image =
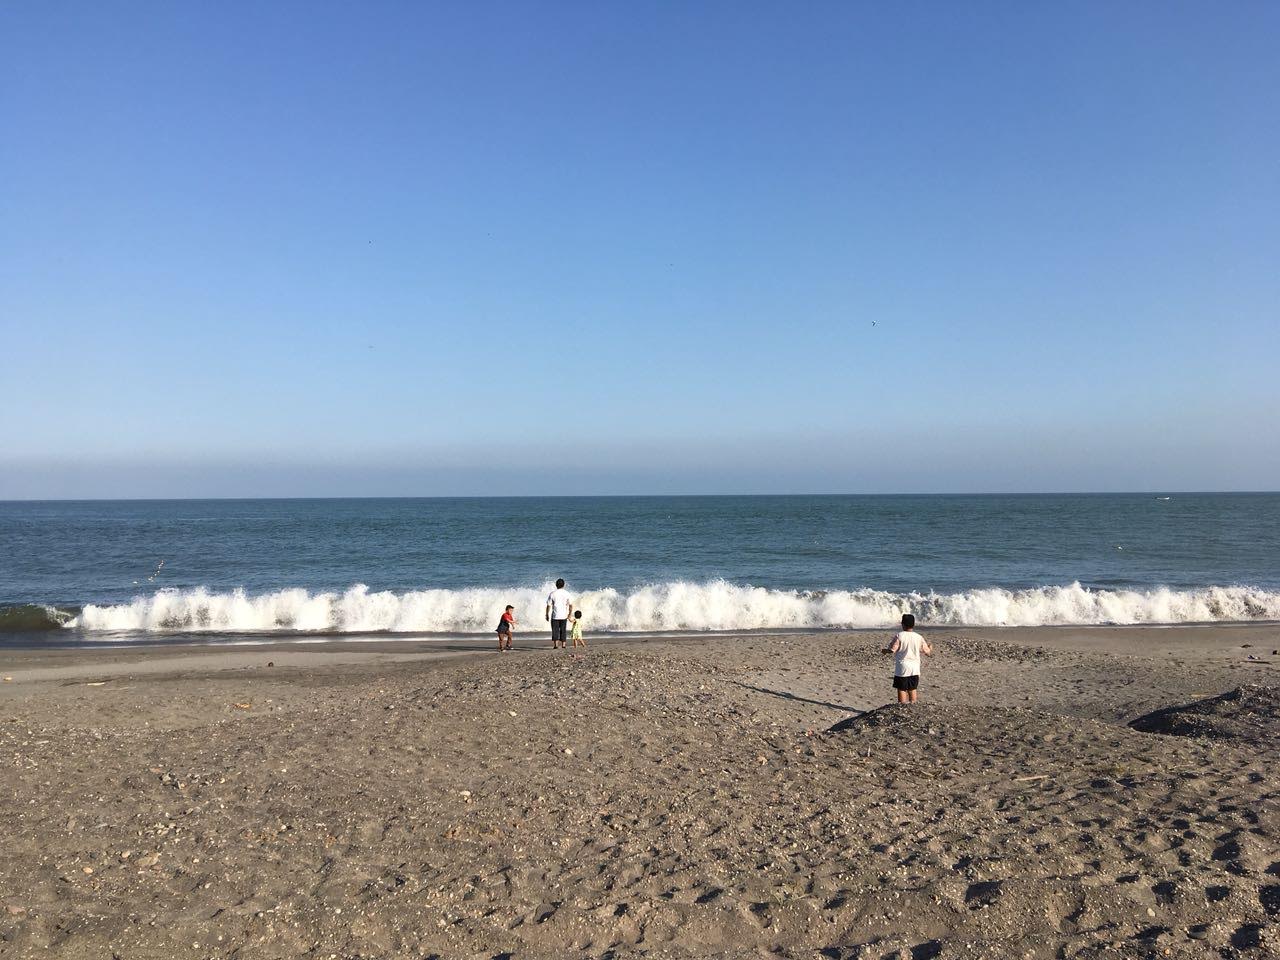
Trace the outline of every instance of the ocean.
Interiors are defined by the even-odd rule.
[[[1280,619],[1280,494],[1134,494],[1095,495],[763,496],[0,502],[0,642],[109,642],[169,638],[320,634],[449,635],[490,632],[507,602],[527,628],[542,629],[544,599],[553,579],[564,576],[593,633],[887,627],[908,610],[930,625],[1146,624]]]

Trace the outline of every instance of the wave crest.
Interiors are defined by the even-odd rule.
[[[625,593],[609,587],[574,595],[590,630],[624,632],[883,627],[895,624],[903,613],[914,613],[923,623],[934,625],[1013,626],[1211,622],[1280,619],[1280,593],[1239,586],[1194,589],[1096,590],[1076,583],[1016,590],[989,588],[951,594],[917,593],[899,594],[869,589],[807,592],[766,589],[716,581],[698,583],[680,581],[642,586]],[[86,605],[67,626],[91,631],[220,632],[485,632],[493,629],[505,604],[514,604],[523,629],[542,629],[545,598],[550,587],[439,589],[406,592],[372,591],[358,583],[344,592],[310,592],[300,587],[252,595],[239,590],[214,594],[206,589],[162,590],[120,605]]]

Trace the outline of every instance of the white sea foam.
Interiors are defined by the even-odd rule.
[[[1173,623],[1280,619],[1280,593],[1240,586],[1179,590],[1094,590],[1075,584],[1018,590],[980,589],[951,594],[894,593],[872,590],[798,592],[711,582],[666,582],[623,591],[604,589],[575,594],[575,604],[584,610],[589,630],[630,632],[872,627],[890,626],[908,611],[930,625],[1009,625]],[[544,630],[543,611],[549,584],[538,587],[376,592],[359,583],[342,593],[312,593],[300,588],[250,595],[242,591],[212,593],[205,589],[162,590],[121,605],[87,605],[68,627],[97,631],[157,631],[486,632],[494,628],[505,603],[515,604],[521,629]]]

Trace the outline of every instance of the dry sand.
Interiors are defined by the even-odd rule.
[[[751,636],[595,643],[583,659],[530,647],[502,656],[469,643],[1,653],[0,752],[6,771],[0,802],[0,956],[151,957],[816,957],[1280,957],[1280,811],[1277,754],[1280,627],[1267,626],[1176,629],[926,631],[936,646],[917,707],[883,707],[891,698],[882,634]]]

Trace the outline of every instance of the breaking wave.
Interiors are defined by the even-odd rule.
[[[56,630],[68,624],[75,616],[75,610],[66,610],[44,604],[22,604],[18,605],[0,607],[0,633]]]
[[[659,583],[624,591],[608,588],[574,594],[589,630],[624,632],[886,627],[908,611],[930,625],[971,625],[1164,624],[1219,621],[1280,620],[1280,593],[1242,586],[1193,589],[1101,590],[1075,584],[1015,590],[992,588],[952,593],[893,593],[869,589],[845,591],[784,591],[714,581]],[[440,589],[403,592],[373,591],[359,583],[342,592],[310,592],[299,587],[252,595],[241,591],[214,593],[205,589],[163,590],[120,605],[86,605],[65,626],[91,631],[219,632],[294,631],[319,632],[486,632],[493,629],[506,603],[515,605],[520,627],[533,630],[544,629],[543,608],[549,587]]]

